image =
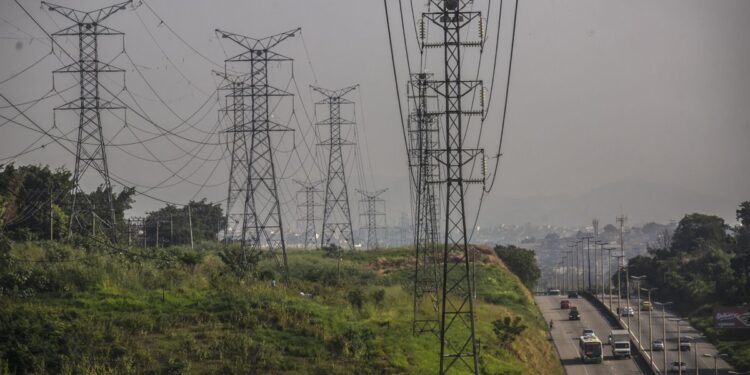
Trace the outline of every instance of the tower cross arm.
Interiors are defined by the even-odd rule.
[[[268,50],[272,48],[288,38],[293,37],[302,30],[300,27],[295,29],[260,39],[253,38],[238,34],[217,29],[216,32],[223,38],[229,39],[248,50],[254,51],[261,50]]]
[[[85,12],[58,5],[49,3],[43,1],[41,4],[50,10],[58,13],[72,21],[79,24],[88,24],[99,23],[118,11],[126,9],[126,6],[132,3],[132,0],[128,0],[117,4],[102,8],[93,11]]]
[[[336,90],[332,90],[311,85],[311,89],[329,98],[340,98],[359,87],[359,83],[351,86],[343,88]]]

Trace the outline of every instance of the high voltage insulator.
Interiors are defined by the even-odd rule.
[[[419,38],[422,40],[426,39],[426,32],[427,27],[424,19],[420,19],[419,22]]]
[[[486,156],[483,155],[482,157],[481,170],[482,176],[482,180],[483,182],[486,181],[487,174],[488,170],[487,165],[487,160]]]
[[[486,22],[485,20],[480,18],[480,19],[478,22],[479,39],[482,41],[486,40],[485,39],[485,28]]]
[[[487,91],[485,87],[482,87],[481,91],[480,92],[480,107],[482,108],[482,112],[484,112],[486,100]]]
[[[117,98],[106,100],[101,89],[109,91],[100,84],[99,77],[104,73],[123,73],[124,82],[124,71],[101,61],[98,49],[100,36],[125,35],[100,23],[119,10],[124,10],[131,1],[126,1],[115,5],[88,12],[84,12],[44,2],[42,5],[74,22],[74,25],[51,35],[55,37],[78,36],[79,60],[52,73],[71,73],[79,77],[80,93],[79,97],[54,109],[76,111],[79,118],[70,220],[70,235],[73,231],[74,224],[79,226],[82,230],[90,230],[94,235],[97,221],[103,224],[111,240],[117,242],[117,225],[104,137],[102,127],[101,114],[102,110],[126,110],[125,106],[118,104]],[[107,201],[107,220],[103,220],[96,212],[92,202],[88,201],[81,188],[82,178],[90,167],[101,177]],[[86,205],[91,218],[81,220],[80,205]],[[91,227],[87,224],[91,219]]]
[[[259,253],[266,247],[275,259],[282,274],[282,281],[288,281],[289,272],[278,188],[273,147],[270,136],[271,132],[292,131],[288,127],[274,122],[270,117],[270,98],[280,98],[293,95],[269,85],[268,70],[269,63],[275,62],[279,64],[293,60],[270,50],[283,41],[294,36],[300,28],[260,39],[256,39],[216,29],[221,36],[234,42],[246,51],[227,60],[228,64],[250,63],[249,73],[238,79],[227,79],[231,83],[224,88],[232,90],[228,97],[234,105],[231,110],[235,115],[232,126],[227,131],[239,136],[234,138],[233,150],[238,152],[236,157],[240,159],[236,166],[246,172],[243,209],[240,222],[234,224],[242,227],[239,265],[241,270],[246,270],[248,266],[248,252]],[[234,173],[239,173],[234,164],[230,173],[230,182],[227,213],[229,219],[233,196],[232,181],[235,180]],[[245,97],[249,98],[249,109],[244,101]]]

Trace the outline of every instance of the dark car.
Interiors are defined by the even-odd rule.
[[[568,298],[579,298],[579,294],[576,292],[569,292],[568,294]]]

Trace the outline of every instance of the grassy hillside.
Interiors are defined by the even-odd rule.
[[[118,373],[177,374],[185,373],[340,374],[436,374],[438,351],[435,335],[427,334],[415,337],[411,334],[410,253],[407,249],[350,253],[342,265],[342,285],[336,285],[336,261],[321,251],[292,251],[289,255],[291,283],[272,287],[275,260],[262,259],[254,278],[239,279],[229,271],[210,244],[197,249],[150,249],[138,254],[106,252],[90,244],[75,248],[54,243],[14,244],[9,256],[0,253],[0,373],[54,373],[99,374]],[[545,325],[527,290],[488,250],[478,268],[477,334],[480,340],[482,373],[491,374],[562,374],[559,361],[545,334]],[[490,322],[507,316],[520,316],[528,328],[506,349],[501,349]],[[363,302],[361,308],[355,307],[358,295]]]

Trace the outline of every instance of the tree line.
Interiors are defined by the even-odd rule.
[[[736,216],[739,224],[732,226],[726,224],[722,218],[716,216],[696,213],[687,215],[681,219],[673,234],[657,244],[649,246],[647,255],[636,256],[628,261],[629,275],[646,275],[647,286],[658,288],[655,292],[655,299],[673,302],[676,309],[686,314],[709,314],[715,305],[738,305],[750,301],[750,201],[745,201],[736,209]]]
[[[82,236],[100,235],[103,230],[115,231],[122,240],[138,241],[149,246],[190,244],[192,227],[192,241],[216,240],[218,232],[224,227],[226,221],[220,204],[209,202],[205,199],[190,202],[182,207],[168,204],[158,210],[147,213],[143,221],[126,219],[125,212],[132,208],[136,191],[131,187],[124,187],[119,192],[111,191],[115,217],[114,229],[109,222],[111,217],[106,189],[102,184],[90,193],[74,192],[74,183],[72,173],[64,168],[51,169],[47,166],[33,165],[17,166],[12,163],[0,166],[0,229],[9,239],[21,241],[28,240],[59,240],[67,238],[70,234]],[[70,215],[74,194],[82,209],[78,210],[78,219],[71,228]]]

